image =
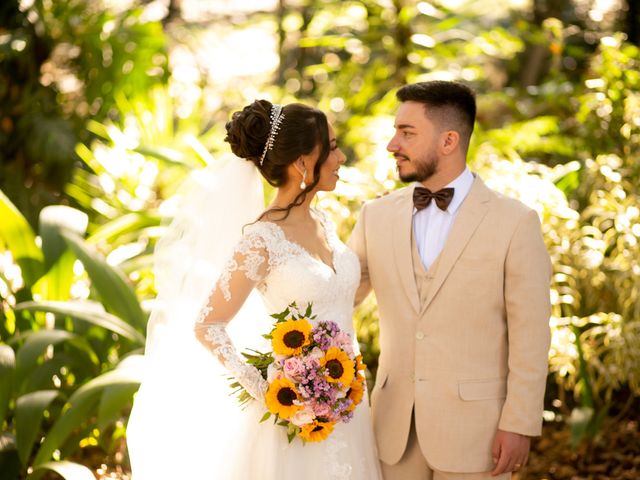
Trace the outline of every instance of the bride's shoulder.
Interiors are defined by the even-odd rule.
[[[259,220],[244,226],[243,231],[243,237],[260,237],[266,240],[281,238],[282,230],[276,223],[266,220]]]

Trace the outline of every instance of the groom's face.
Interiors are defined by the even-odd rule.
[[[397,111],[395,123],[395,134],[387,146],[387,150],[393,154],[395,158],[400,179],[404,182],[424,181],[436,173],[438,167],[437,142],[438,132],[434,125],[427,117],[424,104],[408,101],[402,103]]]

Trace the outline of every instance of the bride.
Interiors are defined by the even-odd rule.
[[[241,353],[249,349],[268,351],[270,346],[262,336],[270,331],[273,321],[269,314],[281,312],[294,300],[300,307],[311,303],[317,319],[332,320],[352,336],[355,353],[359,352],[352,321],[352,307],[360,276],[358,259],[338,238],[333,224],[324,213],[310,206],[317,192],[335,190],[339,169],[346,159],[323,112],[301,104],[278,105],[259,99],[233,115],[226,126],[228,142],[237,158],[232,158],[222,170],[203,172],[184,189],[184,199],[166,237],[157,245],[155,269],[158,297],[149,322],[146,352],[147,372],[136,398],[127,429],[127,437],[133,480],[170,479],[206,479],[315,480],[336,479],[375,480],[381,477],[366,395],[349,423],[338,423],[325,441],[304,444],[297,438],[289,444],[285,430],[271,421],[260,422],[266,411],[264,396],[268,386],[259,371],[245,362]],[[253,398],[245,408],[230,394],[229,379],[233,376]],[[265,211],[258,172],[278,190],[274,200]]]

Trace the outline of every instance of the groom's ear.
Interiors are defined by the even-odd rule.
[[[446,155],[450,154],[459,146],[460,136],[458,132],[454,130],[449,130],[441,133],[441,145],[442,153]]]

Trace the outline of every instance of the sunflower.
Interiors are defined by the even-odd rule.
[[[332,383],[340,383],[344,386],[349,386],[354,379],[355,371],[355,367],[354,363],[344,351],[336,347],[331,347],[329,349],[321,360],[321,366],[325,367],[327,380]]]
[[[300,431],[298,435],[304,440],[310,442],[319,442],[326,439],[333,430],[335,423],[333,422],[324,422],[316,420],[313,423],[303,426]]]
[[[366,370],[366,366],[363,362],[363,356],[361,355],[357,355],[355,361],[356,359],[356,372],[364,372],[365,368]]]
[[[358,404],[362,401],[364,392],[364,378],[360,376],[357,376],[350,386],[350,389],[348,390],[346,398],[350,399],[352,401],[352,405],[348,409],[348,411],[353,411]]]
[[[267,407],[271,413],[276,414],[283,419],[287,419],[298,411],[301,407],[293,402],[299,398],[294,385],[291,381],[285,378],[281,378],[275,380],[270,384],[265,397]]]
[[[310,343],[311,337],[312,325],[305,319],[299,319],[297,320],[289,320],[284,322],[278,323],[271,333],[272,337],[272,344],[273,350],[276,354],[289,356],[294,355],[299,355],[304,347]]]

